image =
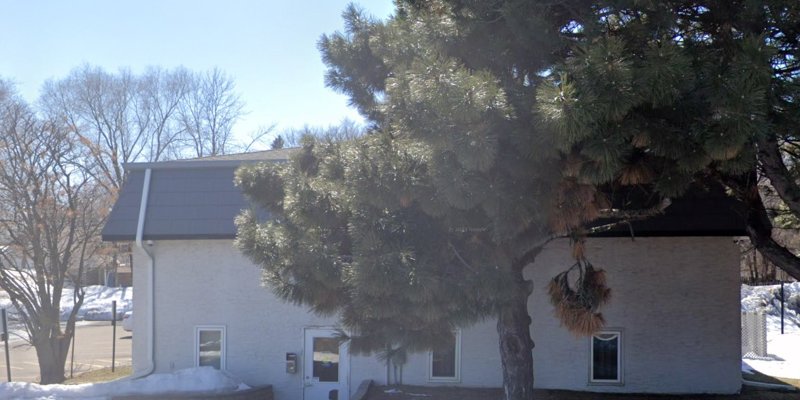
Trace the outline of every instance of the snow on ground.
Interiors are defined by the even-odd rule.
[[[139,380],[128,380],[124,379],[103,383],[72,385],[40,385],[32,383],[0,383],[0,399],[31,399],[44,400],[67,399],[86,399],[97,400],[106,399],[113,396],[151,395],[181,392],[182,393],[218,393],[245,390],[251,388],[238,379],[223,371],[216,370],[212,367],[200,367],[182,370],[167,374],[154,374]]]
[[[749,358],[744,359],[742,363],[742,371],[747,374],[751,374],[754,369],[764,374],[777,377],[800,379],[800,282],[784,284],[785,307],[784,312],[784,334],[782,335],[780,329],[780,285],[758,286],[741,285],[741,306],[742,312],[764,312],[767,316],[767,349],[768,357],[763,359]]]
[[[110,321],[112,317],[112,301],[117,300],[117,318],[120,320],[125,311],[132,311],[133,287],[110,287],[98,285],[84,287],[85,294],[84,302],[77,315],[78,321]],[[17,313],[7,293],[0,290],[0,308],[5,308],[8,312],[9,323],[12,337],[26,338],[23,326],[17,320]],[[74,306],[74,288],[64,288],[61,298],[60,314],[62,321],[67,319]]]
[[[133,292],[133,287],[110,287],[98,285],[84,287],[85,295],[83,304],[78,313],[78,320],[101,321],[110,321],[112,318],[112,301],[117,301],[117,318],[120,319],[123,313],[132,310]],[[73,289],[69,289],[65,288],[61,300],[61,314],[62,320],[66,319],[74,306],[73,295]]]
[[[780,295],[780,285],[754,286],[742,285],[741,292],[741,306],[742,312],[754,312],[759,311],[767,314],[767,323],[769,331],[780,330],[780,312],[781,308]],[[784,315],[785,331],[800,331],[800,282],[784,283],[785,309]]]
[[[51,385],[45,386],[29,383],[0,383],[0,398],[39,399],[104,399],[113,395],[131,395],[189,391],[204,392],[241,390],[247,388],[240,380],[209,367],[177,371],[171,374],[155,374],[141,380],[133,381],[122,380],[96,384],[72,385]],[[785,284],[785,335],[780,334],[780,285],[762,286],[741,285],[741,310],[749,312],[761,311],[767,315],[768,358],[762,359],[747,358],[742,361],[742,371],[747,374],[755,370],[765,374],[778,377],[800,379],[800,282]],[[132,308],[132,288],[114,288],[102,286],[87,286],[84,303],[78,315],[78,320],[110,320],[112,300],[117,300],[118,317]],[[62,299],[61,316],[65,319],[72,308],[72,289],[65,289]],[[0,290],[0,307],[9,309],[13,308],[7,295]]]

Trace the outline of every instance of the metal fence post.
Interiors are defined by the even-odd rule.
[[[10,382],[12,381],[11,375],[10,362],[9,339],[8,327],[7,320],[7,313],[5,308],[4,308],[1,315],[2,321],[2,339],[4,342],[5,354],[5,358],[7,374],[7,381]]]
[[[115,363],[116,341],[116,327],[117,303],[115,299],[112,303],[112,364],[111,369],[112,373],[115,372]]]
[[[785,305],[784,296],[784,283],[782,280],[781,283],[780,293],[781,299],[781,335],[785,334],[784,333],[784,303]]]

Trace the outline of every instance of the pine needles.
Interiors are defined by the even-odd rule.
[[[555,276],[548,285],[548,290],[551,302],[555,308],[555,314],[566,328],[577,335],[590,335],[596,332],[606,324],[602,314],[597,311],[601,305],[607,303],[610,299],[611,290],[606,285],[605,271],[601,269],[596,269],[588,261],[580,260],[571,267]],[[574,271],[578,271],[579,276],[572,287],[570,280],[570,273]]]

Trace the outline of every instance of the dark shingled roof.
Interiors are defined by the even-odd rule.
[[[126,165],[129,174],[102,232],[102,239],[108,241],[124,241],[135,240],[145,173],[148,168],[152,171],[143,232],[143,240],[233,238],[236,234],[234,219],[241,210],[250,206],[233,181],[236,168],[242,164],[264,161],[280,162],[287,159],[291,149],[278,150],[184,160],[150,163],[137,163]]]
[[[233,182],[235,169],[243,164],[264,161],[280,162],[287,160],[292,149],[277,150],[154,163],[137,163],[126,165],[129,173],[125,184],[102,232],[102,239],[108,241],[135,241],[145,170],[151,169],[151,181],[143,234],[143,240],[235,238],[236,232],[234,220],[241,210],[250,207],[247,201]],[[592,236],[724,236],[745,236],[742,204],[728,196],[719,188],[694,188],[682,197],[673,201],[663,214],[627,225],[620,225]],[[632,197],[629,193],[624,196],[624,203],[630,206]],[[647,204],[640,199],[633,202]],[[598,221],[597,226],[608,221]]]

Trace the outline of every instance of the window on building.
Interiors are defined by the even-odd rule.
[[[339,382],[340,344],[339,339],[331,337],[313,337],[313,359],[312,374],[314,378],[318,378],[320,382]]]
[[[461,331],[455,331],[449,339],[447,346],[430,352],[429,357],[429,381],[445,381],[449,382],[460,381]]]
[[[591,356],[590,381],[594,383],[622,383],[621,332],[615,331],[603,331],[592,336],[591,341]]]
[[[217,369],[225,370],[225,326],[203,326],[195,328],[195,366],[211,366]]]

